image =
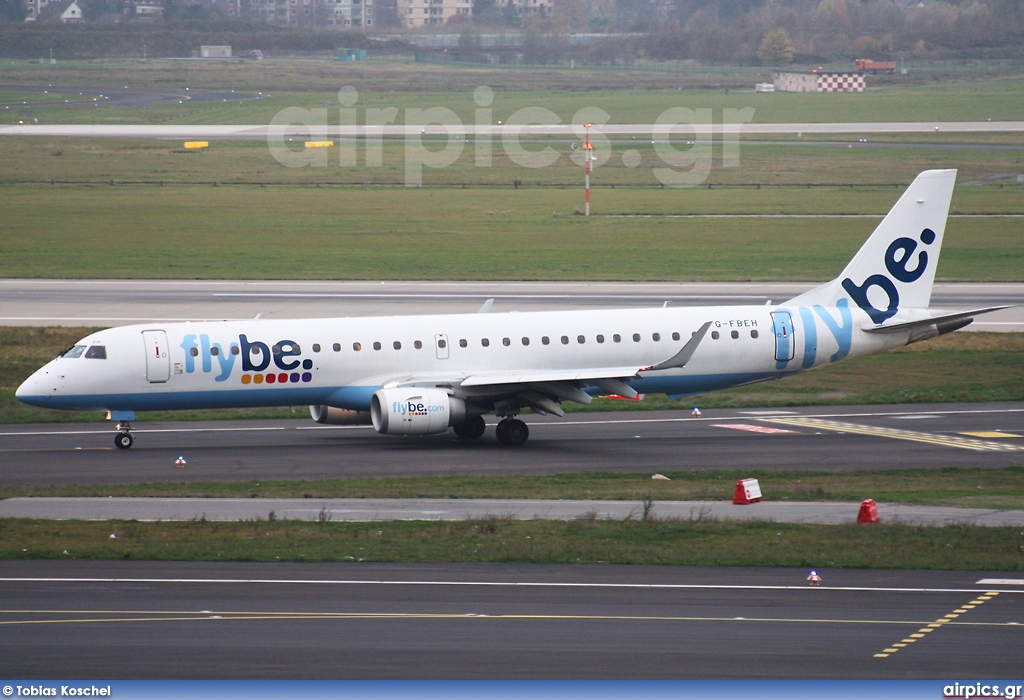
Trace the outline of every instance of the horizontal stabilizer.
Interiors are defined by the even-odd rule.
[[[919,329],[934,325],[938,327],[940,331],[945,332],[944,327],[955,324],[961,321],[968,321],[957,327],[962,327],[972,321],[974,316],[1001,310],[1010,307],[1005,305],[935,316],[924,319],[878,326],[869,325],[862,328],[865,332],[874,333],[885,333]]]

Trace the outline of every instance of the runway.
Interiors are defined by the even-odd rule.
[[[9,678],[63,679],[214,678],[506,679],[835,678],[1018,678],[1024,633],[1024,576],[994,572],[934,572],[819,569],[823,586],[807,587],[807,570],[628,566],[347,564],[263,564],[136,562],[6,561],[0,583],[0,673]]]
[[[271,319],[476,312],[487,298],[495,298],[493,312],[637,307],[716,305],[762,305],[770,301],[778,304],[813,287],[815,283],[721,282],[717,283],[519,282],[273,281],[122,280],[69,280],[0,279],[0,325],[110,326],[149,322],[226,319]],[[1024,283],[937,283],[932,292],[933,309],[966,309],[1009,304],[1014,307],[978,318],[967,330],[1024,332]]]
[[[679,470],[805,470],[812,471],[960,467],[1001,467],[1024,464],[1024,403],[814,407],[782,409],[706,410],[699,421],[684,411],[574,413],[563,418],[528,416],[531,440],[521,448],[502,447],[493,437],[493,418],[483,439],[463,442],[451,434],[408,438],[380,435],[363,426],[321,426],[307,420],[237,421],[198,423],[136,423],[134,448],[117,451],[110,424],[9,425],[0,427],[0,485],[110,484],[197,481],[236,481],[486,474],[547,474],[602,471],[649,474]],[[187,461],[184,470],[174,466],[180,456]]]

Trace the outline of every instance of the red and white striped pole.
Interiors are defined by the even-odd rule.
[[[586,131],[584,148],[585,164],[585,215],[589,217],[590,201],[590,190],[589,181],[591,168],[592,150],[593,147],[589,138],[589,131],[592,124],[589,122],[585,124]]]

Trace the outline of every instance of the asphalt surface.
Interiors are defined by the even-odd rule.
[[[60,520],[216,521],[295,520],[317,521],[325,517],[333,522],[370,522],[399,520],[458,521],[492,518],[570,520],[583,518],[624,520],[642,518],[644,502],[593,500],[458,499],[188,498],[135,498],[101,497],[50,498],[32,497],[0,500],[0,517]],[[858,502],[758,502],[739,506],[726,501],[657,501],[649,505],[649,516],[658,519],[691,520],[703,519],[781,522],[807,524],[856,524],[860,507]],[[920,525],[1024,526],[1024,510],[1002,510],[904,505],[880,503],[877,508],[881,522]],[[770,491],[770,481],[764,485]]]
[[[823,585],[809,588],[806,569],[682,568],[677,567],[365,564],[277,564],[7,561],[0,576],[0,674],[9,678],[59,679],[222,678],[494,679],[729,678],[1020,678],[1024,628],[1024,576],[1001,573],[837,570],[818,569]]]
[[[493,438],[493,417],[483,439],[463,442],[451,434],[416,437],[384,436],[364,426],[321,426],[306,420],[233,421],[202,423],[136,423],[135,446],[128,451],[115,449],[113,425],[105,424],[6,425],[0,428],[0,485],[102,484],[277,479],[304,479],[471,474],[546,474],[601,471],[651,474],[677,470],[846,470],[960,467],[1001,467],[1024,464],[1024,403],[817,407],[765,410],[706,410],[701,419],[692,419],[687,411],[655,411],[570,414],[563,418],[527,416],[532,436],[520,449],[502,446]],[[175,465],[180,456],[187,462],[183,469]]]
[[[104,326],[157,321],[166,322],[209,319],[268,319],[476,312],[487,298],[495,298],[494,311],[529,311],[662,306],[665,302],[681,306],[714,305],[762,305],[770,301],[778,304],[813,287],[815,283],[670,283],[556,282],[420,282],[120,280],[59,280],[1,279],[0,284],[0,325],[23,325]],[[1024,332],[1024,283],[941,283],[935,285],[932,297],[933,310],[967,309],[1010,304],[1013,308],[979,317],[967,330]]]

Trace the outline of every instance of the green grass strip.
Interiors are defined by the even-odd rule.
[[[568,563],[653,564],[669,565],[924,569],[1024,571],[1024,537],[1017,528],[877,526],[826,526],[688,521],[524,521],[489,519],[436,522],[335,523],[264,521],[220,523],[198,521],[153,523],[16,520],[0,520],[0,559],[117,559],[223,561],[310,561]]]
[[[955,468],[841,472],[775,471],[691,471],[663,472],[671,481],[652,481],[650,473],[611,473],[593,472],[549,475],[465,476],[345,479],[308,481],[197,482],[118,485],[71,485],[40,487],[0,486],[0,498],[23,497],[108,497],[307,498],[457,498],[608,500],[730,500],[737,479],[749,477],[758,478],[767,501],[858,501],[868,498],[883,502],[1003,509],[1024,509],[1024,466],[996,469]]]

